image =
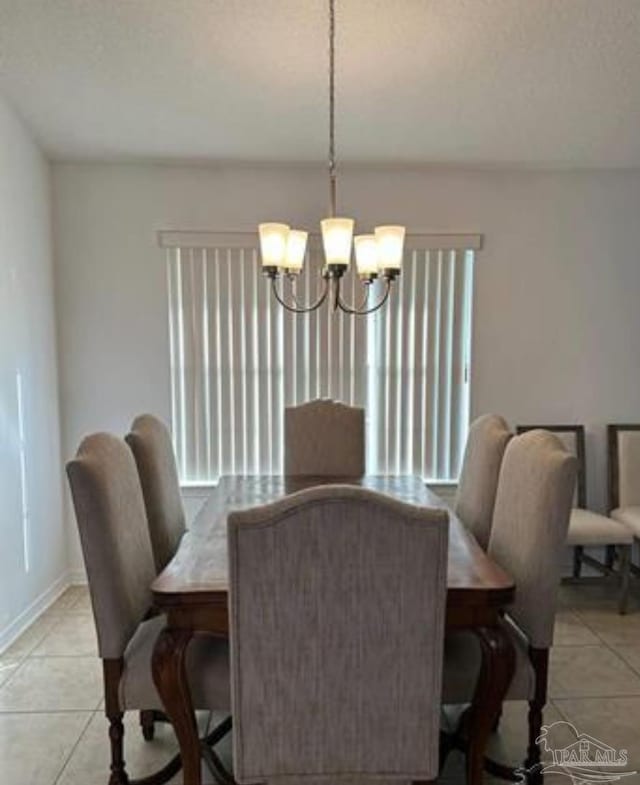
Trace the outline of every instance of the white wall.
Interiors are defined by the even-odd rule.
[[[67,560],[64,523],[61,508],[61,473],[52,260],[49,165],[9,106],[0,98],[0,540],[0,649],[65,586]]]
[[[472,386],[472,412],[497,411],[512,422],[585,422],[588,426],[589,496],[596,508],[605,506],[606,469],[603,425],[610,420],[640,421],[640,219],[640,172],[529,172],[384,169],[351,169],[341,174],[340,207],[366,227],[384,221],[407,223],[410,231],[483,232],[486,241],[476,266]],[[164,257],[156,245],[155,229],[254,230],[259,220],[282,219],[312,228],[325,213],[327,189],[324,169],[299,167],[255,168],[69,164],[54,166],[54,191],[64,453],[71,456],[83,434],[101,428],[123,433],[134,414],[147,409],[169,418],[169,387]]]

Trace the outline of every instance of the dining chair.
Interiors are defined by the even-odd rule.
[[[446,591],[448,516],[445,510],[415,507],[364,489],[342,485],[330,485],[302,491],[271,504],[229,514],[229,539],[232,706],[234,722],[234,773],[239,783],[271,782],[283,777],[364,780],[373,778],[433,781],[438,771],[439,714]]]
[[[359,477],[365,474],[365,416],[364,409],[328,399],[318,399],[296,406],[286,407],[284,424],[285,444],[285,474],[344,477]]]
[[[609,511],[612,518],[628,527],[636,540],[640,538],[640,424],[609,424],[608,429],[608,479]],[[632,564],[630,569],[635,573],[640,572],[639,568]]]
[[[549,649],[552,645],[557,593],[577,471],[577,461],[554,434],[541,430],[532,430],[512,438],[506,449],[500,473],[488,550],[489,556],[511,575],[516,585],[515,600],[503,622],[505,632],[511,639],[516,652],[515,673],[505,700],[525,700],[529,701],[528,722],[528,747],[524,764],[534,781],[540,781],[540,753],[538,742],[547,692]],[[443,684],[443,704],[465,704],[472,700],[480,668],[481,654],[477,638],[470,632],[463,631],[446,636]],[[512,778],[514,771],[498,763],[487,760],[487,769],[498,776]]]
[[[154,644],[165,623],[164,616],[151,616],[151,584],[156,574],[141,488],[133,456],[125,442],[105,432],[88,436],[82,441],[75,458],[66,465],[86,568],[104,678],[105,708],[111,745],[111,768],[110,785],[134,785],[135,781],[129,780],[123,755],[123,713],[130,710],[154,711],[163,708],[152,678],[151,661]],[[187,656],[188,676],[195,708],[227,711],[230,705],[228,645],[226,641],[202,635],[193,640]],[[177,755],[160,771],[140,781],[147,785],[159,785],[174,776],[181,766]],[[216,741],[229,727],[228,721],[207,737],[208,744]]]
[[[583,563],[597,570],[606,579],[614,577],[619,579],[620,587],[618,603],[619,613],[624,614],[627,608],[629,588],[631,551],[633,540],[633,533],[629,527],[612,518],[587,509],[587,485],[585,435],[584,425],[520,425],[515,429],[519,433],[538,428],[553,432],[562,440],[566,447],[577,459],[577,479],[566,544],[573,549],[573,580],[590,581],[594,579],[581,577]],[[606,560],[602,562],[594,556],[584,552],[586,548],[605,548]],[[618,571],[613,571],[612,548],[619,563]]]
[[[184,512],[175,457],[170,433],[162,421],[150,414],[144,414],[135,418],[125,439],[134,455],[141,484],[156,569],[159,574],[174,556],[186,528]]]
[[[512,434],[505,420],[500,415],[486,414],[476,419],[470,426],[454,506],[456,514],[467,528],[471,531],[484,550],[488,545],[499,474],[505,448]]]

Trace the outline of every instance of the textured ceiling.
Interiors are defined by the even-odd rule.
[[[325,0],[0,0],[0,89],[18,109],[52,157],[60,159],[202,159],[248,161],[320,161],[326,155],[327,11]],[[590,166],[640,166],[640,0],[337,0],[338,159],[355,161]]]

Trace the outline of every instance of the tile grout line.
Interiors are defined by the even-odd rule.
[[[590,646],[599,648],[603,648],[611,652],[625,667],[629,668],[633,675],[640,676],[640,672],[624,659],[615,648],[604,639],[581,615],[581,610],[595,610],[593,609],[577,608],[571,606],[564,608],[574,615],[580,623],[596,637],[599,643],[585,644],[573,647],[569,646],[558,646],[553,648],[586,648]],[[601,699],[605,700],[624,699],[628,698],[637,700],[640,696],[640,692],[635,694],[626,693],[621,695],[590,695],[568,696],[553,696],[549,701],[555,705],[555,701],[572,700],[588,700]],[[598,610],[610,611],[615,614],[618,610],[613,607],[611,608],[594,609]],[[561,711],[560,707],[556,705],[556,707],[563,717],[567,719],[565,714]]]
[[[8,684],[22,668],[26,660],[33,657],[33,653],[49,635],[55,627],[55,622],[51,627],[42,633],[42,637],[38,637],[32,646],[28,647],[24,654],[17,658],[15,662],[17,666],[15,669],[0,686],[0,690]],[[51,611],[50,607],[41,613],[12,645],[16,643],[33,628],[33,626],[43,619],[45,615]],[[68,611],[64,610],[60,612],[60,616],[64,616]],[[2,654],[0,660],[6,656]],[[54,616],[59,615],[54,612]]]
[[[81,741],[85,735],[90,724],[97,712],[98,711],[89,712],[89,716],[76,741],[73,745],[68,755],[65,759],[58,773],[53,780],[53,785],[57,785],[60,779],[71,759]]]
[[[556,700],[557,699],[551,699],[549,702],[552,707],[553,707],[555,711],[557,711],[561,718],[568,722],[569,721],[568,716],[564,713],[566,712],[562,711],[561,707],[557,705]]]
[[[57,630],[58,626],[61,621],[74,620],[90,614],[84,612],[78,612],[73,610],[83,597],[79,597],[73,605],[58,612],[52,614],[56,620],[49,629],[45,632],[43,636],[28,652],[24,658],[33,658],[54,656],[78,656],[97,656],[97,652],[87,655],[39,655],[34,653],[44,642],[48,638]]]
[[[7,678],[0,686],[0,693],[7,686],[10,684],[10,683],[21,670],[28,659],[28,655],[24,655],[17,663],[17,667],[13,671]],[[0,714],[5,713],[0,710]]]
[[[617,650],[614,645],[609,643],[599,634],[597,630],[591,627],[586,620],[584,620],[580,614],[576,612],[576,615],[582,624],[588,629],[601,641],[603,646],[613,653],[618,659],[636,675],[640,677],[640,670],[639,670],[628,662]],[[628,644],[619,644],[619,645],[623,646]],[[631,643],[627,645],[633,646]],[[629,614],[625,614],[627,617]]]
[[[599,634],[597,630],[590,626],[588,622],[582,617],[579,610],[574,613],[579,620],[591,633],[595,635],[602,644],[607,648],[612,650],[610,645],[605,641],[601,634]]]

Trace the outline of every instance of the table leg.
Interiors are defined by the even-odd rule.
[[[501,710],[502,704],[514,673],[515,663],[515,652],[513,644],[501,626],[497,625],[489,627],[478,627],[473,630],[480,641],[482,653],[481,668],[468,719],[468,743],[466,760],[467,776],[467,785],[480,785],[482,781],[485,755],[489,737]]]
[[[185,664],[186,651],[193,634],[191,630],[165,628],[159,636],[154,648],[152,660],[152,670],[154,682],[175,732],[179,743],[183,770],[184,785],[201,785],[201,755],[197,724],[192,704]]]

